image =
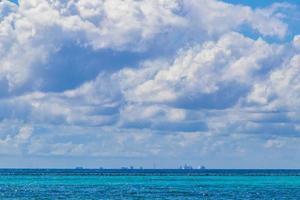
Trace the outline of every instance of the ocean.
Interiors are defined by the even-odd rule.
[[[91,199],[122,199],[179,199],[218,199],[223,200],[238,199],[242,200],[253,199],[266,200],[285,199],[287,200],[300,199],[300,170],[166,170],[151,170],[144,169],[138,170],[98,169],[0,169],[0,199],[64,199],[78,200]]]

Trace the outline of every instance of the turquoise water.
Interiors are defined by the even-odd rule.
[[[77,173],[77,171],[42,171],[35,172],[34,170],[30,171],[14,172],[8,170],[0,173],[0,199],[264,199],[268,200],[275,199],[300,199],[300,176],[296,173],[274,173],[257,173],[257,171],[249,174],[245,172],[233,173],[223,173],[211,171],[209,173],[195,172],[160,173],[160,175],[155,175],[158,173],[128,172],[113,172],[85,171]]]

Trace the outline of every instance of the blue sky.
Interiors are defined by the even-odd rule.
[[[280,1],[268,0],[260,1],[262,0],[226,0],[223,2],[227,2],[233,4],[241,4],[250,6],[255,8],[260,7],[266,7],[274,3],[288,3],[292,4],[297,5],[297,3],[300,3],[296,0],[284,0]]]
[[[89,167],[119,167],[124,166],[174,168],[186,164],[197,166],[205,165],[210,168],[299,168],[300,138],[299,110],[300,104],[300,50],[299,9],[296,1],[255,1],[229,0],[225,1],[209,0],[161,0],[157,1],[139,0],[124,0],[104,1],[100,0],[56,1],[22,0],[17,4],[5,0],[0,2],[0,143],[1,167],[46,167],[65,168],[78,166]]]

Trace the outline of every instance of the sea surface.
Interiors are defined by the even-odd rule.
[[[76,200],[93,199],[114,199],[118,200],[129,199],[228,199],[240,199],[242,200],[253,199],[267,200],[280,199],[292,200],[300,199],[300,170],[166,170],[145,170],[88,169],[0,169],[0,199],[72,199]]]

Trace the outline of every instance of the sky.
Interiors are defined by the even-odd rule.
[[[285,1],[211,0],[69,0],[27,0],[13,1],[1,0],[0,8],[0,167],[27,168],[72,168],[78,166],[90,168],[118,168],[123,166],[173,168],[186,164],[196,167],[203,165],[209,168],[300,168],[300,34],[300,9],[296,0]]]

